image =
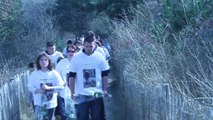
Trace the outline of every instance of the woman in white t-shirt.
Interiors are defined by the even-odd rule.
[[[51,61],[46,53],[42,52],[38,57],[36,61],[36,64],[37,70],[33,72],[30,76],[28,86],[29,92],[30,90],[33,94],[33,98],[35,107],[35,117],[34,115],[35,120],[45,119],[50,120],[52,120],[55,108],[57,105],[57,93],[65,87],[63,85],[64,83],[61,77],[57,71],[52,69],[53,68],[51,62]]]
[[[69,100],[70,99],[69,95],[71,94],[67,95],[67,92],[70,93],[70,91],[68,86],[69,82],[68,75],[70,71],[70,64],[71,60],[75,53],[76,49],[74,45],[73,45],[66,47],[66,56],[68,57],[63,59],[57,64],[56,69],[59,73],[64,81],[65,85],[65,88],[59,92],[58,101],[58,106],[56,108],[55,115],[57,116],[59,115],[61,119],[62,120],[67,120],[66,114],[65,111],[65,103],[69,96]],[[73,111],[75,110],[71,110],[69,111]]]

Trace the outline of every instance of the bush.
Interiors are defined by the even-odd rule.
[[[211,8],[208,7],[202,11],[194,11],[193,16],[189,15],[185,8],[191,5],[182,1],[182,6],[184,7],[178,9],[183,11],[184,15],[184,20],[188,19],[188,22],[184,26],[178,25],[182,29],[177,30],[173,26],[172,20],[183,20],[172,13],[172,15],[168,14],[165,17],[165,8],[171,7],[167,4],[155,1],[147,2],[144,5],[140,6],[136,9],[132,8],[135,15],[132,20],[126,17],[124,21],[114,22],[114,35],[111,41],[114,49],[113,53],[113,57],[115,61],[115,67],[120,68],[120,76],[123,76],[120,80],[127,80],[124,78],[132,79],[132,84],[137,83],[144,84],[145,87],[150,88],[160,83],[169,83],[173,90],[180,92],[181,94],[189,96],[193,99],[199,98],[199,101],[202,101],[202,104],[210,104],[213,91],[211,78],[213,74],[212,65],[213,54],[212,49],[213,43],[211,39],[212,35],[212,21],[213,19],[210,14],[209,17],[199,14]],[[190,21],[192,16],[196,21],[196,23]],[[173,13],[177,11],[169,11]]]
[[[0,63],[0,68],[1,76],[4,76],[5,79],[1,79],[1,83],[0,85],[7,81],[9,77],[13,76],[19,72],[18,68],[26,69],[26,67],[30,61],[35,61],[35,59],[39,53],[45,50],[46,42],[48,41],[55,40],[56,42],[56,39],[59,35],[58,28],[55,24],[55,17],[47,12],[50,8],[52,8],[54,2],[45,1],[39,2],[31,0],[27,0],[25,1],[23,0],[21,4],[22,4],[22,9],[18,11],[22,13],[22,14],[16,18],[14,18],[15,24],[12,25],[14,25],[13,32],[7,35],[10,37],[6,37],[2,36],[8,41],[1,41],[1,45],[0,43],[2,53],[0,55],[1,58]],[[7,27],[10,26],[7,23]]]

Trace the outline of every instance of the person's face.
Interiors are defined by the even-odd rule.
[[[85,53],[90,55],[90,53],[91,55],[95,46],[95,42],[90,43],[86,42],[84,44]]]
[[[73,57],[73,56],[75,52],[75,50],[74,49],[69,47],[67,50],[67,57],[69,58]]]
[[[45,68],[47,68],[49,64],[49,60],[47,56],[43,56],[39,59],[39,63],[42,69]]]
[[[67,44],[67,47],[71,47],[73,45],[71,44]]]
[[[47,50],[49,54],[51,54],[55,53],[56,47],[55,45],[51,47],[47,47]]]

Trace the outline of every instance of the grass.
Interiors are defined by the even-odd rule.
[[[121,82],[119,87],[126,87],[127,91],[119,91],[127,97],[128,104],[140,103],[141,101],[134,97],[130,97],[128,96],[134,93],[128,92],[132,89],[136,91],[145,90],[149,90],[160,84],[168,84],[172,94],[181,94],[182,97],[186,95],[189,100],[197,101],[202,107],[208,106],[212,107],[212,97],[213,89],[212,85],[213,67],[213,51],[212,31],[212,24],[213,18],[202,18],[202,21],[196,21],[196,23],[188,21],[189,22],[178,31],[174,30],[173,24],[172,20],[177,18],[166,18],[162,17],[162,6],[156,2],[153,2],[151,8],[149,3],[133,10],[135,17],[131,20],[126,17],[123,21],[116,21],[113,26],[114,28],[113,35],[111,39],[111,43],[113,47],[114,68],[117,68],[119,72],[117,76]],[[183,106],[183,108],[179,110],[184,113],[190,113],[191,109],[187,109],[187,106]],[[201,112],[197,115],[205,116],[202,110],[193,110]],[[192,17],[200,19],[201,16],[196,14]],[[146,106],[148,111],[154,106]],[[183,19],[186,19],[188,13],[186,13]],[[149,104],[153,101],[146,99]],[[182,3],[185,8],[187,4]],[[131,113],[131,110],[127,111]]]

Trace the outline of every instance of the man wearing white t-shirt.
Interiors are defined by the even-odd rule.
[[[56,52],[56,47],[54,42],[47,42],[46,45],[46,51],[45,51],[50,59],[54,67],[56,67],[57,61],[60,57],[63,58],[64,58],[63,54],[61,52],[57,51]]]
[[[79,102],[80,103],[76,105],[77,110],[77,114],[78,120],[88,120],[90,115],[92,120],[103,120],[105,119],[103,113],[103,98],[101,97],[94,97],[96,92],[97,93],[103,93],[104,95],[108,95],[107,88],[108,80],[109,66],[107,62],[101,53],[94,51],[95,45],[95,39],[94,34],[91,34],[86,37],[84,41],[84,47],[82,51],[81,51],[73,57],[71,62],[70,69],[70,83],[71,95],[72,99]]]

